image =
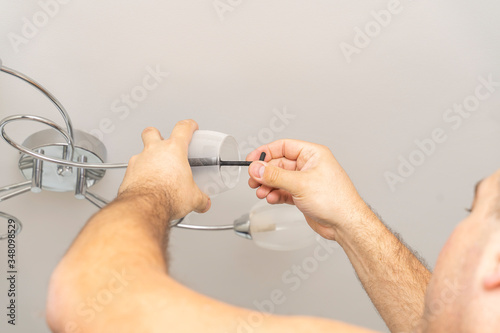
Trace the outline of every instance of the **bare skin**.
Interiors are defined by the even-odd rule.
[[[361,198],[347,175],[328,148],[320,145],[294,140],[280,140],[259,148],[248,156],[248,160],[254,160],[263,152],[267,153],[266,163],[256,162],[251,165],[249,185],[253,188],[257,188],[257,197],[264,198],[271,204],[285,203],[296,205],[304,214],[310,226],[324,238],[337,241],[345,251],[370,298],[392,332],[409,332],[422,316],[425,293],[431,274],[422,264],[384,225]]]
[[[264,315],[223,303],[193,292],[172,279],[168,274],[168,259],[165,254],[168,243],[169,222],[192,211],[205,212],[210,208],[210,200],[195,186],[187,160],[187,148],[193,132],[198,128],[194,121],[182,121],[176,126],[169,139],[164,140],[156,129],[148,128],[143,132],[144,152],[132,158],[117,199],[90,219],[54,272],[51,280],[47,305],[47,321],[53,332],[243,332],[241,323],[252,316],[264,318],[260,324],[252,327],[254,332],[370,332],[364,329],[335,321],[317,318]],[[247,160],[256,160],[263,150],[268,156],[265,162],[254,162],[249,169],[249,185],[257,190],[257,196],[273,204],[283,203],[294,204],[303,212],[310,226],[324,238],[337,241],[347,253],[365,289],[392,332],[465,332],[500,332],[500,175],[500,170],[480,183],[470,216],[460,223],[441,253],[433,276],[382,223],[359,196],[348,176],[326,147],[294,140],[282,140],[259,148],[248,156]]]
[[[478,184],[471,214],[458,225],[440,253],[427,293],[425,303],[425,312],[414,332],[461,332],[465,333],[474,332],[489,333],[500,332],[500,169],[489,177],[483,180]]]
[[[130,164],[116,200],[92,217],[76,239],[52,275],[47,303],[47,321],[53,332],[124,332],[241,332],[241,323],[252,315],[261,316],[255,312],[223,303],[193,292],[172,279],[168,274],[168,259],[165,254],[168,243],[169,222],[193,211],[203,212],[209,209],[210,202],[194,183],[187,159],[187,149],[193,133],[198,127],[194,121],[182,121],[177,124],[169,139],[164,140],[156,129],[148,128],[143,133],[144,151],[130,160]],[[253,327],[255,332],[267,333],[294,332],[370,332],[369,330],[338,322],[319,318],[266,315],[261,324]]]
[[[326,147],[300,141],[284,140],[261,147],[248,156],[248,160],[256,160],[263,150],[268,154],[266,161],[253,163],[249,169],[251,187],[257,189],[257,196],[273,204],[283,203],[294,204],[303,212],[310,226],[324,238],[337,241],[345,250],[368,294],[392,332],[487,332],[500,332],[500,171],[482,181],[477,191],[471,215],[458,226],[442,252],[429,284],[430,273],[413,255],[382,223],[359,196],[348,176]],[[47,321],[53,332],[243,332],[241,324],[247,317],[263,315],[207,298],[184,287],[168,275],[168,259],[165,254],[168,243],[169,222],[193,211],[202,213],[210,209],[210,200],[195,186],[187,160],[187,148],[193,133],[198,127],[194,121],[183,121],[177,125],[168,140],[164,140],[156,129],[148,128],[143,132],[144,152],[132,158],[116,200],[90,219],[54,272],[51,281],[47,306]],[[317,318],[266,315],[260,324],[253,327],[253,332],[370,332],[362,328],[334,321]]]

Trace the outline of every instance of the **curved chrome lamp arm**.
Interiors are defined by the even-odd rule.
[[[6,125],[12,122],[24,120],[29,120],[45,124],[51,127],[60,133],[65,139],[68,145],[72,145],[73,143],[71,138],[62,127],[49,119],[32,115],[15,115],[3,119],[0,123],[0,131],[2,136],[5,141],[18,150],[37,159],[65,166],[87,169],[106,169],[127,168],[128,163],[106,163],[92,164],[72,161],[49,157],[34,151],[24,146],[17,143],[8,136],[5,130]]]
[[[70,138],[70,143],[69,148],[67,152],[67,156],[62,157],[68,161],[72,161],[74,152],[74,147],[73,143],[74,139],[74,133],[72,124],[71,119],[68,113],[64,107],[55,96],[54,96],[46,89],[40,84],[31,78],[24,74],[10,68],[4,66],[2,61],[0,58],[0,71],[20,79],[28,83],[37,89],[43,94],[50,99],[50,100],[57,108],[60,112],[65,122],[68,135]]]
[[[0,193],[7,191],[13,190],[16,189],[23,187],[24,187],[31,184],[31,181],[27,181],[23,182],[10,185],[5,186],[1,188],[0,189]]]
[[[23,182],[11,185],[6,186],[2,188],[0,188],[0,202],[5,201],[16,196],[23,194],[30,191],[32,182],[30,181],[25,181],[27,182]],[[5,192],[11,192],[9,193],[1,195],[1,194]]]
[[[19,195],[29,192],[31,188],[31,181],[23,182],[6,186],[1,188],[0,189],[0,202],[5,201]],[[14,220],[16,225],[16,235],[20,233],[22,229],[22,224],[20,220],[13,216],[3,212],[0,212],[0,216],[8,220]],[[0,241],[3,240],[8,239],[9,237],[8,233],[0,234]],[[11,192],[6,194],[1,195],[1,194],[7,192]]]
[[[86,192],[85,199],[93,204],[100,209],[104,208],[108,203],[109,205],[109,201],[103,198],[96,194],[90,192]]]
[[[207,231],[216,231],[227,230],[231,230],[235,229],[233,224],[229,225],[211,226],[193,225],[180,223],[173,226],[184,229],[196,230]]]
[[[5,213],[4,212],[0,212],[0,217],[2,217],[5,219],[14,221],[16,225],[16,229],[15,234],[18,235],[21,231],[23,226],[20,220],[13,216]],[[9,234],[7,233],[0,235],[0,241],[5,240],[9,238]]]

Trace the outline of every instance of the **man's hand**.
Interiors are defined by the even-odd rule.
[[[128,195],[145,197],[162,204],[164,209],[166,209],[171,220],[183,217],[193,211],[201,213],[208,211],[210,207],[210,198],[198,188],[194,181],[188,159],[188,147],[193,134],[199,127],[194,120],[184,120],[177,123],[169,139],[164,140],[157,129],[152,127],[146,128],[142,134],[144,149],[142,153],[134,156],[130,159],[124,180],[119,189],[119,197]]]
[[[258,148],[247,156],[247,160],[256,160],[262,152],[266,152],[266,162],[253,162],[249,169],[250,178],[249,185],[253,188],[257,188],[257,196],[273,204],[281,203],[294,204],[303,212],[309,225],[324,238],[337,241],[347,254],[360,280],[371,299],[392,332],[410,332],[422,315],[426,288],[431,274],[405,245],[400,242],[383,224],[360,197],[350,179],[327,147],[315,144],[293,140],[280,140]]]
[[[310,226],[323,237],[332,240],[336,240],[338,232],[363,220],[372,212],[359,195],[351,181],[346,173],[326,146],[295,140],[279,140],[259,148],[247,156],[248,161],[256,160],[262,152],[266,152],[266,162],[254,162],[249,169],[250,178],[249,185],[253,188],[258,188],[256,194],[260,199],[267,198],[268,203],[275,204],[280,203],[295,204],[304,214]]]

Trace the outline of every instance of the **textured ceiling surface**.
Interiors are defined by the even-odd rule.
[[[192,118],[199,122],[200,128],[232,134],[237,140],[244,154],[261,144],[280,138],[296,138],[328,145],[349,174],[365,200],[433,266],[443,244],[470,204],[474,184],[500,167],[498,147],[500,136],[500,86],[490,83],[490,95],[474,104],[475,89],[486,81],[500,81],[500,5],[493,1],[396,1],[225,0],[123,1],[44,0],[16,2],[0,0],[0,55],[6,66],[22,71],[45,85],[68,109],[75,127],[98,136],[107,145],[109,162],[124,162],[141,150],[140,132],[147,126],[156,126],[167,136],[177,120]],[[314,252],[314,247],[292,252],[274,252],[262,249],[228,231],[216,233],[176,230],[172,231],[170,251],[173,276],[189,287],[225,302],[256,309],[276,288],[284,292],[285,301],[272,309],[275,313],[323,316],[387,331],[360,285],[342,250],[334,246],[327,260],[320,263],[304,277],[293,274]],[[0,204],[0,210],[15,215],[26,225],[18,240],[18,325],[8,325],[2,310],[0,332],[48,332],[43,315],[49,274],[95,208],[86,202],[75,200],[70,193],[44,193],[23,195]],[[4,74],[0,76],[0,118],[19,113],[34,114],[61,121],[56,109],[34,89]],[[241,216],[259,200],[246,183],[245,171],[237,188],[215,197],[210,213],[190,216],[192,222],[203,224],[226,224]],[[2,141],[0,145],[0,186],[22,181],[17,166],[18,153]],[[110,171],[93,190],[110,200],[115,195],[124,171]],[[0,303],[5,310],[7,258],[6,245],[0,241]],[[9,126],[12,136],[20,141],[43,126],[26,123]],[[457,109],[464,104],[473,111],[461,113]],[[7,228],[2,221],[0,231]]]

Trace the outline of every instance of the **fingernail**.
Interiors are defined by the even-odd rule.
[[[265,166],[263,165],[262,165],[259,170],[259,178],[262,178],[264,174],[265,170]]]
[[[258,165],[254,166],[252,170],[254,177],[261,179],[263,175],[265,170],[265,165],[263,163],[259,163],[257,162]]]

